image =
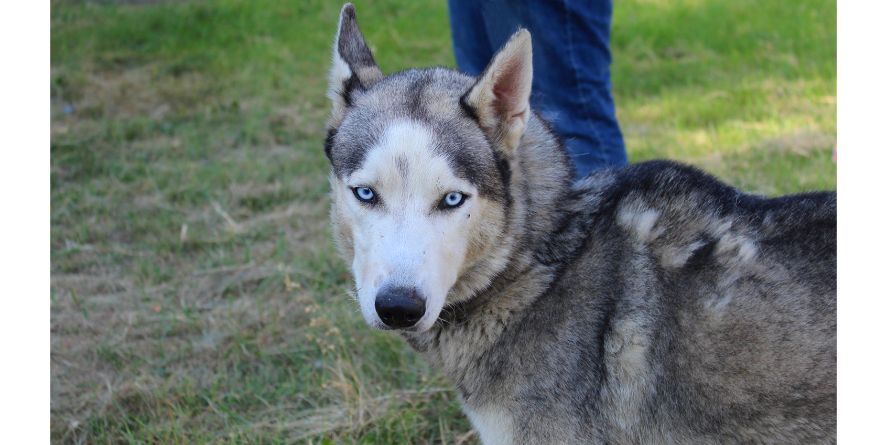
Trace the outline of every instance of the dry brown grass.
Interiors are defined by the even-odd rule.
[[[54,2],[52,19],[51,224],[51,427],[53,443],[477,443],[449,385],[396,337],[367,330],[348,293],[350,278],[334,250],[328,233],[327,164],[322,151],[325,78],[331,34],[339,5],[317,1],[222,0],[214,2]],[[617,5],[613,40],[615,93],[632,160],[665,157],[696,163],[750,190],[774,193],[833,187],[835,166],[829,159],[835,133],[831,1],[800,5],[771,2],[640,2],[632,0]],[[389,0],[362,9],[366,32],[385,70],[451,63],[445,4]],[[741,17],[734,24],[721,17]]]

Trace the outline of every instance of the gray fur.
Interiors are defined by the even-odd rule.
[[[428,124],[433,130],[438,143],[437,150],[449,159],[452,167],[457,170],[460,176],[479,185],[483,192],[498,199],[504,199],[506,191],[502,185],[495,158],[481,155],[492,153],[489,142],[476,124],[458,104],[460,96],[473,82],[471,77],[442,68],[420,70],[409,70],[391,75],[371,88],[352,91],[350,100],[352,104],[342,124],[334,130],[334,143],[329,153],[335,174],[341,177],[348,175],[360,166],[366,154],[366,149],[372,146],[389,122],[399,117],[407,117]],[[347,138],[337,137],[343,133],[349,134]]]
[[[519,443],[811,443],[836,441],[836,193],[814,193],[770,199],[743,193],[695,169],[661,160],[597,173],[573,185],[571,164],[556,136],[536,114],[530,117],[519,147],[507,157],[461,102],[476,80],[444,68],[400,72],[352,91],[344,117],[332,119],[327,146],[334,177],[342,178],[358,167],[372,143],[394,117],[407,117],[427,123],[441,143],[436,147],[460,176],[478,185],[481,194],[502,207],[496,240],[483,254],[490,261],[464,271],[449,295],[447,307],[429,332],[403,332],[409,343],[446,374],[458,390],[467,412],[505,412],[512,441]],[[348,231],[336,223],[336,237],[348,262]]]

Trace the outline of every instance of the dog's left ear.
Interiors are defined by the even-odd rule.
[[[332,51],[332,64],[329,75],[329,84],[327,94],[332,103],[332,112],[329,124],[330,128],[337,128],[344,116],[345,109],[350,105],[352,94],[357,90],[362,90],[368,88],[383,78],[383,74],[377,65],[371,51],[366,43],[357,23],[355,9],[352,4],[348,3],[342,7],[339,18],[338,28]]]
[[[524,132],[530,115],[529,99],[532,81],[532,50],[530,33],[524,29],[520,29],[509,40],[504,47],[497,53],[481,75],[478,81],[462,98],[462,103],[473,110],[479,121],[481,126],[493,140],[500,141],[506,150],[511,151],[517,147]]]

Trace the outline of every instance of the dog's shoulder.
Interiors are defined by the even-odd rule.
[[[811,244],[818,250],[829,250],[835,243],[836,211],[836,192],[815,192],[772,198],[745,193],[696,168],[669,161],[650,161],[590,176],[576,186],[594,197],[596,207],[594,211],[597,224],[614,226],[636,242],[651,246],[665,267],[682,267],[702,253],[715,252],[722,256],[747,260],[756,254],[761,243],[785,242]]]

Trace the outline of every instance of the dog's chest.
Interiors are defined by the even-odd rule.
[[[504,445],[513,443],[513,423],[512,418],[506,410],[501,407],[495,406],[486,406],[476,409],[465,404],[462,404],[464,411],[479,434],[481,441],[484,445]]]

